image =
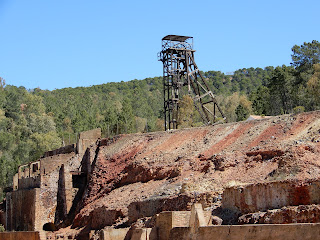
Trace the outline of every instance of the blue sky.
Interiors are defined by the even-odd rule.
[[[29,89],[38,87],[51,90],[68,87],[87,86],[111,82],[126,81],[162,75],[162,63],[157,61],[157,53],[161,48],[161,38],[169,34],[194,36],[195,59],[199,68],[204,71],[212,70],[230,72],[241,68],[275,66],[284,64],[289,65],[291,60],[291,47],[315,40],[320,41],[319,20],[320,0],[280,0],[256,1],[242,0],[210,1],[168,0],[156,1],[144,0],[126,1],[92,0],[0,0],[0,77],[4,78],[7,84],[25,87]]]

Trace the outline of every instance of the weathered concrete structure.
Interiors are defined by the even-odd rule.
[[[225,189],[222,196],[222,207],[233,211],[242,213],[242,214],[268,210],[269,209],[277,209],[286,206],[292,206],[316,204],[320,204],[320,182],[319,178],[314,180],[308,180],[304,182],[292,181],[282,181],[263,183],[253,184],[242,186],[236,186]]]
[[[68,215],[74,210],[77,200],[81,198],[84,185],[90,168],[88,168],[93,160],[93,156],[90,155],[90,145],[95,151],[96,147],[96,142],[101,136],[101,129],[97,129],[81,133],[77,144],[70,145],[56,150],[44,153],[44,157],[35,162],[30,163],[19,167],[18,173],[14,176],[13,183],[13,191],[6,194],[6,229],[10,231],[40,231],[47,227],[49,231],[53,224],[58,224],[66,219]]]

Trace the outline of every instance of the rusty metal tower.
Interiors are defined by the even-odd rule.
[[[188,94],[192,97],[195,107],[199,113],[205,125],[214,124],[216,121],[216,110],[218,110],[223,120],[227,120],[226,119],[207,83],[200,72],[194,60],[193,37],[173,35],[166,35],[162,40],[162,50],[158,55],[159,61],[162,61],[163,65],[163,77],[164,99],[164,110],[165,130],[170,129],[177,129],[177,122],[179,107],[179,94],[183,86],[188,86]]]

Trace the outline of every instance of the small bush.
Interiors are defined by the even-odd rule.
[[[1,223],[0,226],[0,232],[5,232],[5,228]]]
[[[305,110],[304,106],[298,106],[294,108],[293,107],[293,112],[294,114],[303,113]]]

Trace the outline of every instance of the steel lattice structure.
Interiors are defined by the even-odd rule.
[[[158,54],[159,61],[162,61],[163,65],[163,77],[164,99],[164,110],[165,130],[172,129],[177,129],[177,123],[179,108],[179,104],[180,98],[179,94],[183,86],[187,86],[189,95],[193,98],[194,105],[198,111],[205,125],[214,124],[216,121],[216,110],[220,113],[222,120],[226,120],[224,115],[206,81],[199,70],[194,60],[193,38],[188,36],[168,35],[162,39],[162,51]]]

